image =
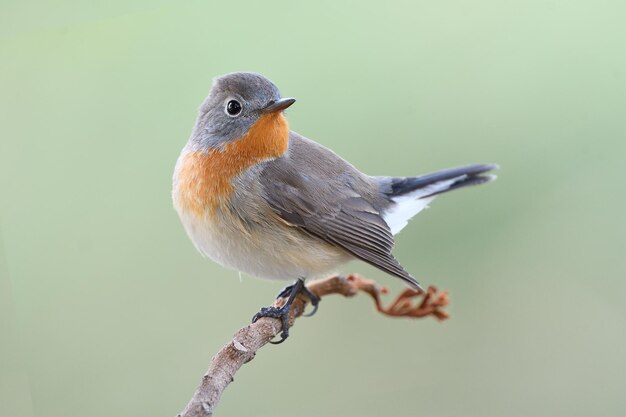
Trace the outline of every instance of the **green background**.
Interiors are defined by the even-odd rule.
[[[299,100],[288,112],[291,128],[330,147],[364,171],[374,175],[411,175],[467,163],[496,162],[502,165],[496,183],[441,197],[399,235],[395,254],[421,282],[451,290],[450,321],[388,319],[375,313],[368,297],[324,299],[316,317],[298,321],[287,344],[265,348],[239,372],[222,399],[217,416],[623,416],[626,412],[626,179],[626,8],[623,1],[529,0],[505,1],[263,2],[63,1],[3,1],[0,7],[0,200],[2,241],[0,249],[0,417],[173,416],[186,404],[213,354],[283,287],[281,283],[260,281],[217,266],[194,251],[170,203],[172,169],[214,76],[237,70],[258,71],[273,80],[285,95]],[[403,287],[395,279],[355,261],[343,271],[364,273],[397,291]]]

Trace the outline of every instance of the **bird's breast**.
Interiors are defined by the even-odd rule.
[[[233,191],[233,179],[256,164],[282,156],[288,149],[289,128],[285,117],[280,113],[272,113],[261,116],[252,126],[244,136],[226,144],[223,148],[200,151],[184,149],[180,156],[175,169],[173,194],[175,206],[179,214],[186,213],[204,217],[208,214],[214,215],[217,210],[227,204]]]

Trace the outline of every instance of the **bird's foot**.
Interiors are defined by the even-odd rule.
[[[279,344],[283,342],[288,338],[289,334],[289,313],[291,305],[285,304],[283,307],[279,308],[271,306],[261,308],[260,311],[255,314],[252,319],[252,323],[255,323],[259,318],[266,317],[277,318],[281,320],[282,330],[280,335],[281,339],[275,342],[271,341],[268,343],[275,344]]]
[[[270,317],[280,319],[282,324],[281,339],[276,342],[269,341],[273,344],[281,344],[289,335],[289,314],[293,302],[298,294],[303,293],[310,301],[314,308],[314,310],[305,316],[312,316],[317,310],[319,304],[320,298],[309,290],[308,290],[304,284],[304,280],[298,279],[294,284],[287,287],[282,290],[277,297],[277,299],[287,298],[287,301],[280,308],[272,306],[268,307],[263,307],[252,319],[253,323],[262,317]]]
[[[303,283],[298,291],[298,293],[304,294],[309,300],[314,310],[307,314],[303,314],[304,317],[311,317],[317,312],[321,298],[309,290]],[[294,289],[302,280],[297,280],[299,281],[291,285],[285,287],[276,297],[276,299],[284,298],[288,298],[293,293]]]

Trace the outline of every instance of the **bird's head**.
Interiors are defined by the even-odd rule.
[[[257,73],[245,72],[236,72],[221,76],[215,79],[209,94],[201,106],[196,123],[190,141],[194,150],[207,152],[213,149],[222,149],[227,145],[245,136],[256,124],[257,130],[262,130],[261,134],[281,134],[288,135],[287,123],[281,112],[294,103],[296,99],[290,98],[282,98],[278,88],[271,81]]]

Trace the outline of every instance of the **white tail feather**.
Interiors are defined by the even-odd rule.
[[[466,174],[449,180],[437,182],[423,188],[418,189],[406,194],[392,198],[393,204],[382,214],[383,218],[390,228],[392,234],[397,234],[406,226],[411,218],[428,206],[428,205],[436,196],[425,197],[445,190],[453,184],[466,178]]]

